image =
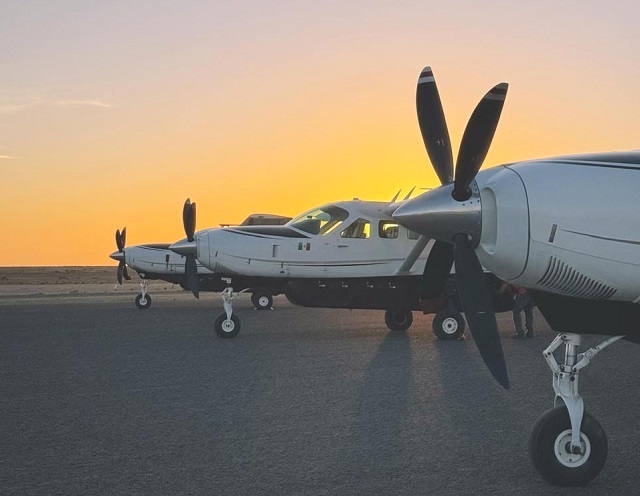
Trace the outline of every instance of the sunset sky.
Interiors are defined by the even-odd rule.
[[[0,198],[0,265],[111,265],[115,229],[127,226],[127,245],[182,238],[181,209],[187,196],[198,204],[198,228],[240,222],[251,212],[291,215],[329,201],[350,199],[389,200],[397,190],[439,185],[423,147],[415,113],[415,84],[424,65],[433,67],[456,153],[466,122],[477,102],[493,85],[506,80],[511,86],[486,167],[516,160],[579,152],[640,149],[640,33],[638,0],[580,0],[517,2],[509,0],[333,1],[20,0],[0,3],[0,168],[3,188]]]

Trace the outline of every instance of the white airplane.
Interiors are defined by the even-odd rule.
[[[282,226],[239,226],[195,232],[195,206],[188,199],[182,212],[187,238],[172,244],[169,248],[192,260],[196,258],[206,268],[229,279],[229,288],[222,292],[225,311],[218,316],[214,325],[215,333],[224,338],[236,337],[240,330],[240,319],[233,312],[233,299],[238,285],[263,288],[274,294],[284,293],[292,303],[310,307],[316,307],[385,310],[385,321],[390,330],[403,331],[409,328],[413,320],[412,311],[421,310],[427,313],[436,313],[433,323],[434,334],[441,339],[457,339],[464,333],[465,323],[459,312],[460,306],[453,283],[443,290],[442,286],[434,288],[421,284],[429,251],[428,240],[401,226],[386,213],[389,202],[347,201],[327,204],[303,213]],[[491,274],[486,274],[487,281],[495,290],[496,304],[504,310],[511,309],[512,301],[499,298],[498,291],[501,282]],[[443,278],[448,278],[451,268],[450,264],[444,266]],[[428,270],[442,273],[442,268],[430,266]],[[194,271],[187,266],[186,273]]]
[[[506,96],[507,84],[499,84],[486,94],[473,112],[462,138],[454,175],[451,147],[442,107],[432,71],[428,66],[420,75],[417,88],[417,109],[419,122],[427,152],[443,185],[400,205],[393,213],[393,218],[410,229],[437,240],[427,264],[455,262],[459,293],[468,323],[484,361],[498,382],[508,389],[508,377],[494,313],[481,266],[503,279],[528,289],[549,325],[559,334],[543,354],[552,372],[556,407],[541,416],[531,430],[529,450],[536,470],[552,484],[571,486],[585,484],[597,476],[605,464],[608,448],[606,436],[598,421],[584,410],[584,403],[579,391],[579,373],[600,350],[623,338],[637,343],[640,339],[640,226],[637,217],[640,207],[640,151],[584,154],[512,163],[478,172],[492,140]],[[597,346],[580,353],[581,333],[610,336]],[[427,271],[424,277],[434,286],[442,286],[444,280]],[[559,364],[552,353],[564,343],[565,353]]]
[[[117,281],[119,285],[123,285],[123,280],[130,280],[127,267],[134,269],[140,277],[141,292],[135,297],[135,305],[140,309],[147,309],[151,306],[152,298],[148,291],[149,280],[162,280],[174,284],[178,284],[185,290],[192,290],[195,296],[199,298],[199,291],[223,292],[227,285],[222,278],[205,267],[196,260],[196,266],[195,279],[189,280],[185,273],[186,258],[169,249],[169,243],[159,243],[139,245],[126,247],[126,227],[121,231],[117,229],[115,234],[117,250],[110,254],[111,258],[119,262],[117,272]],[[292,218],[268,214],[253,214],[243,221],[241,225],[281,225]],[[251,299],[256,309],[261,310],[272,308],[273,300],[273,295],[256,289],[252,291]],[[252,290],[247,286],[242,286],[245,291]]]

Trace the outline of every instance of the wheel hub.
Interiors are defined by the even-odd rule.
[[[259,305],[262,307],[266,307],[269,303],[269,299],[265,296],[261,296],[258,300]]]
[[[458,323],[455,318],[449,317],[442,322],[442,327],[443,331],[447,334],[454,334],[458,329]]]
[[[230,319],[225,319],[227,320],[223,321],[222,326],[221,326],[223,331],[228,333],[233,331],[235,327],[235,323]]]
[[[401,312],[398,312],[394,313],[394,319],[396,324],[399,325],[403,325],[406,323],[407,319],[405,314]]]
[[[571,430],[568,429],[559,434],[555,441],[554,452],[558,461],[563,465],[567,467],[574,468],[581,466],[588,460],[591,452],[591,446],[587,437],[581,431],[580,436],[580,448],[571,446]]]

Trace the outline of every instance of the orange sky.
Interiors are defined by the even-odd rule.
[[[423,149],[415,115],[415,84],[422,66],[431,65],[438,81],[455,153],[469,115],[480,98],[494,84],[507,80],[511,88],[486,166],[523,159],[578,152],[640,148],[640,67],[635,62],[640,44],[636,23],[640,9],[638,2],[620,1],[612,9],[606,1],[529,2],[469,1],[216,2],[152,0],[101,2],[64,0],[50,3],[27,1],[0,7],[0,53],[3,75],[0,79],[0,167],[3,189],[0,199],[0,265],[111,265],[115,229],[127,226],[127,245],[182,238],[181,209],[186,196],[198,203],[198,228],[238,222],[253,212],[293,215],[324,202],[353,198],[389,200],[397,190],[438,185]]]

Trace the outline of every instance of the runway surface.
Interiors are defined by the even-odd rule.
[[[549,486],[532,468],[527,451],[528,431],[539,415],[552,406],[551,374],[540,353],[555,336],[538,316],[538,338],[513,341],[510,313],[498,317],[513,388],[504,392],[490,377],[468,333],[465,341],[440,342],[431,333],[431,316],[415,315],[414,325],[406,334],[387,331],[382,312],[298,308],[277,296],[274,311],[253,311],[247,297],[236,302],[243,329],[236,339],[220,340],[212,331],[213,318],[223,310],[219,296],[207,294],[198,302],[186,294],[154,295],[153,307],[143,312],[134,308],[132,294],[109,297],[91,296],[6,299],[0,304],[0,416],[0,493],[4,495],[102,494],[311,495],[479,495],[640,495],[638,396],[637,392],[640,346],[619,342],[600,354],[581,376],[581,388],[588,410],[603,424],[609,440],[609,459],[600,476],[583,489],[562,489]]]

